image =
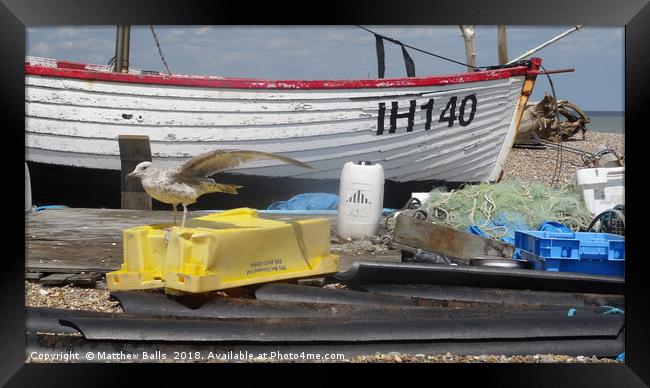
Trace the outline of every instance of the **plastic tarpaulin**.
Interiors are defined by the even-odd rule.
[[[304,193],[295,196],[286,201],[278,201],[271,204],[266,210],[337,210],[339,199],[337,194],[323,193]]]
[[[266,210],[338,210],[339,198],[338,194],[324,193],[303,193],[295,196],[286,201],[277,201],[271,204]],[[384,216],[392,213],[397,209],[383,208],[382,213]]]

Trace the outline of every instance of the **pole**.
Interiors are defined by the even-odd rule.
[[[127,176],[140,162],[152,160],[149,137],[137,135],[118,135],[118,141],[121,165],[121,209],[152,210],[152,201],[150,196],[145,192],[139,179],[128,178]]]
[[[474,71],[476,67],[476,53],[474,37],[475,31],[475,25],[459,25],[463,37],[465,42],[466,60],[468,65],[467,70],[469,72]]]
[[[129,64],[130,38],[130,25],[117,25],[116,40],[115,65],[114,72],[126,73],[128,72]]]
[[[498,53],[499,65],[503,65],[507,63],[508,59],[507,40],[507,31],[505,25],[498,25]]]
[[[576,25],[571,29],[559,35],[552,39],[533,49],[508,62],[507,64],[511,64],[520,60],[528,56],[533,54],[538,51],[562,38],[583,27],[583,25]]]
[[[122,55],[122,60],[121,73],[127,73],[129,68],[129,62],[130,40],[130,24],[122,26],[124,30],[123,34]]]
[[[122,60],[122,53],[123,31],[122,26],[118,25],[116,29],[116,38],[115,53],[114,72],[121,72]]]

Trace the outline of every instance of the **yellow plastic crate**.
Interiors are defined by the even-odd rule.
[[[115,290],[140,289],[166,287],[167,289],[198,293],[278,280],[313,276],[338,272],[339,256],[330,254],[330,228],[328,219],[311,219],[286,222],[259,218],[256,209],[239,208],[190,220],[185,228],[157,225],[134,227],[123,231],[124,245],[124,262],[119,270],[107,274],[108,288]]]

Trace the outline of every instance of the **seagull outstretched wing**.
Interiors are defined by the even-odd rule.
[[[205,178],[218,172],[227,169],[235,167],[246,162],[255,160],[274,159],[305,168],[314,169],[307,164],[291,158],[280,155],[257,151],[237,150],[215,150],[197,156],[185,162],[178,167],[175,173],[175,177],[182,180],[186,179],[191,180]]]

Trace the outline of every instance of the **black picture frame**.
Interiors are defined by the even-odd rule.
[[[18,387],[41,386],[85,386],[118,385],[126,381],[125,376],[144,377],[151,384],[164,377],[161,366],[144,366],[149,373],[140,373],[125,365],[72,364],[41,365],[24,363],[24,246],[24,214],[19,206],[22,195],[23,169],[19,156],[24,151],[24,76],[25,30],[27,26],[145,24],[166,25],[244,24],[255,25],[272,24],[363,25],[438,25],[443,24],[572,25],[625,26],[625,133],[627,190],[626,203],[628,217],[625,230],[628,237],[626,269],[626,364],[571,365],[567,364],[477,366],[479,373],[467,373],[467,366],[429,366],[436,371],[452,372],[455,385],[471,379],[516,386],[642,386],[650,383],[649,289],[647,265],[642,250],[644,217],[641,211],[649,205],[635,193],[644,192],[643,151],[642,132],[648,120],[641,116],[649,99],[650,73],[650,6],[647,0],[630,0],[613,2],[608,0],[548,0],[541,2],[511,0],[446,2],[404,1],[332,1],[312,3],[244,2],[229,1],[211,2],[196,0],[175,1],[159,0],[121,1],[97,0],[76,1],[70,0],[0,0],[0,92],[3,134],[3,163],[1,171],[5,177],[12,171],[12,179],[2,184],[10,217],[6,217],[2,235],[3,260],[0,296],[2,303],[2,341],[0,345],[0,383]],[[309,368],[319,381],[329,377],[315,368]],[[433,369],[423,370],[432,379]],[[241,374],[242,368],[234,368]]]

